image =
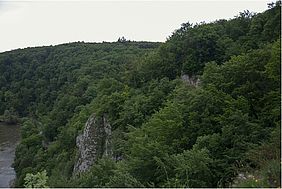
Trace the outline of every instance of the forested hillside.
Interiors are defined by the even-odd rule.
[[[17,148],[14,166],[17,174],[16,187],[23,187],[27,173],[35,174],[46,170],[47,185],[51,187],[233,187],[279,187],[281,172],[280,166],[281,82],[280,62],[281,58],[281,20],[280,1],[270,6],[266,12],[255,14],[245,10],[233,19],[197,24],[185,23],[170,36],[165,43],[137,42],[122,40],[112,43],[73,43],[55,46],[22,49],[0,53],[0,113],[2,121],[13,122],[20,121],[22,141]],[[89,117],[94,114],[98,120],[106,118],[111,127],[111,155],[100,155],[90,169],[80,174],[74,174],[74,167],[78,159],[77,136],[82,133]]]

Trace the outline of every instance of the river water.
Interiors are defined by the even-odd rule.
[[[20,136],[19,125],[8,125],[0,122],[0,187],[8,187],[10,186],[10,182],[14,179],[16,175],[14,169],[12,168],[12,164],[14,160],[15,154],[15,150],[16,146],[20,140]]]

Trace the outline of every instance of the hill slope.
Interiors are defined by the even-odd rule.
[[[280,7],[278,3],[267,11],[254,15],[246,11],[233,19],[193,25],[185,23],[165,43],[131,42],[104,43],[100,44],[75,43],[51,47],[31,48],[0,53],[0,113],[7,117],[24,117],[21,129],[22,140],[17,149],[14,166],[17,174],[16,186],[23,186],[26,173],[36,173],[46,169],[48,177],[48,185],[52,187],[191,187],[263,186],[270,187],[280,186],[280,63],[281,56]],[[111,145],[112,153],[109,157],[100,152],[97,159],[87,172],[74,176],[73,170],[78,158],[78,151],[76,137],[85,130],[84,125],[93,112],[98,120],[105,119],[111,126]],[[253,177],[244,179],[236,177],[240,174],[251,173]]]

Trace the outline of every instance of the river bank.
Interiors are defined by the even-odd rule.
[[[12,165],[14,161],[15,156],[15,152],[16,146],[20,140],[20,126],[18,125],[12,124],[14,125],[8,124],[3,123],[5,122],[0,122],[0,187],[10,187],[10,183],[15,179],[16,175]]]

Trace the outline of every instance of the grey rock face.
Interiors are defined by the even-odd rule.
[[[74,166],[73,175],[76,175],[83,172],[87,171],[97,160],[103,156],[107,156],[111,157],[112,155],[111,142],[111,127],[107,120],[105,116],[99,117],[99,118],[94,114],[92,114],[88,119],[85,125],[83,133],[76,138],[76,146],[78,147],[79,155],[78,159]]]
[[[182,74],[184,75],[181,75],[181,78],[186,84],[191,85],[197,87],[200,83],[200,79],[194,76],[190,76],[186,74]]]

